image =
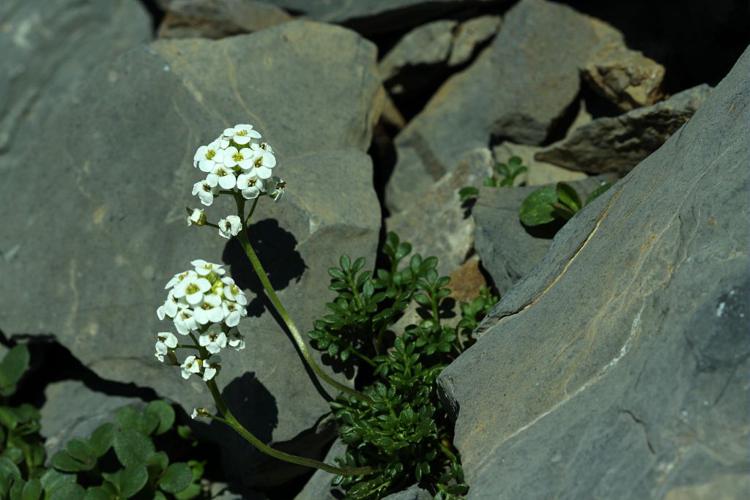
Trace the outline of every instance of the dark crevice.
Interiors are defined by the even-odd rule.
[[[158,0],[140,0],[141,3],[150,16],[152,21],[152,29],[155,34],[164,17],[165,13],[159,5]]]

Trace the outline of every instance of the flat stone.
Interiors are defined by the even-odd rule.
[[[616,185],[573,219],[556,237],[542,264],[511,290],[483,322],[481,339],[441,373],[440,383],[445,399],[457,414],[455,442],[460,452],[472,499],[549,498],[738,498],[738,487],[747,483],[750,391],[745,375],[750,369],[750,299],[750,225],[750,169],[750,49],[686,125]]]
[[[464,22],[457,26],[454,36],[451,52],[448,61],[448,66],[459,66],[469,61],[472,57],[477,47],[485,43],[493,37],[499,30],[501,26],[501,20],[500,16],[487,15],[474,18]]]
[[[197,37],[215,39],[258,31],[292,20],[292,16],[282,9],[262,1],[252,0],[159,0],[159,5],[166,12],[158,30],[158,38],[188,38]]]
[[[409,210],[394,214],[386,220],[386,229],[397,233],[402,240],[411,242],[415,253],[438,257],[438,271],[440,275],[448,275],[465,261],[473,247],[474,239],[474,223],[459,200],[458,191],[465,186],[479,185],[491,173],[493,162],[491,152],[485,148],[480,148],[470,152],[460,161],[456,169],[448,173],[420,197]]]
[[[162,41],[134,50],[89,73],[87,85],[33,134],[45,138],[12,163],[2,163],[11,181],[0,184],[0,209],[12,219],[0,227],[0,241],[9,247],[20,246],[16,257],[2,266],[0,323],[6,332],[52,333],[84,364],[103,378],[153,388],[160,395],[181,404],[187,413],[212,401],[200,379],[184,381],[175,367],[162,365],[153,358],[154,334],[170,326],[157,320],[154,309],[165,299],[164,283],[196,258],[226,263],[237,281],[249,293],[251,315],[239,325],[249,348],[224,354],[219,383],[238,416],[266,442],[285,443],[314,428],[329,406],[308,375],[291,341],[266,310],[256,281],[249,278],[250,267],[237,244],[221,239],[215,230],[185,227],[185,206],[199,205],[189,190],[200,174],[191,165],[195,148],[213,139],[228,124],[252,122],[278,153],[278,171],[288,182],[287,196],[276,205],[265,198],[258,208],[250,234],[277,290],[300,329],[307,332],[329,298],[327,269],[344,253],[374,259],[380,227],[380,210],[372,184],[372,166],[366,153],[381,104],[381,89],[375,66],[376,47],[349,30],[317,23],[296,21],[253,34],[212,41],[198,39]],[[213,221],[232,210],[230,201],[221,199],[207,212]],[[242,463],[244,479],[253,480],[251,460],[235,460],[224,468]]]
[[[47,454],[50,458],[58,451],[63,448],[70,439],[77,438],[88,438],[95,429],[105,423],[114,421],[116,410],[127,405],[139,405],[144,404],[140,399],[109,395],[91,390],[79,381],[64,381],[50,384],[45,391],[45,402],[40,411],[41,417],[41,434],[46,438],[45,443]]]
[[[491,277],[501,297],[518,281],[525,276],[538,264],[542,261],[551,243],[550,228],[526,228],[519,219],[519,210],[522,203],[539,186],[493,188],[483,186],[472,212],[476,228],[474,246],[484,268]],[[569,183],[584,198],[601,184],[603,178],[590,178]]]
[[[405,67],[436,65],[445,63],[451,54],[454,38],[453,31],[459,23],[453,20],[439,20],[418,27],[405,35],[383,58],[379,64],[379,71],[384,81],[388,81],[398,75]]]
[[[641,52],[628,49],[621,43],[616,42],[604,46],[594,53],[591,60],[582,71],[582,76],[595,91],[625,111],[644,106],[653,105],[665,95],[662,86],[665,75],[665,68],[654,60],[645,56]]]
[[[596,173],[614,172],[621,175],[628,172],[659,147],[688,120],[709,96],[711,89],[708,85],[701,85],[677,94],[667,100],[649,107],[639,108],[619,116],[598,118],[574,130],[563,140],[535,154],[534,159],[574,170]]]
[[[408,208],[418,196],[454,167],[466,151],[504,140],[537,146],[551,139],[567,117],[578,96],[580,85],[579,69],[585,65],[597,45],[622,36],[605,23],[579,13],[566,6],[542,0],[522,0],[506,13],[501,29],[489,47],[483,51],[469,68],[449,78],[424,108],[395,139],[398,159],[387,189],[386,202],[393,213]]]
[[[420,488],[417,483],[402,491],[385,496],[382,500],[429,500],[433,498],[433,495],[429,493],[429,491]]]

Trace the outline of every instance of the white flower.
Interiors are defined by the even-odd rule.
[[[276,164],[276,159],[272,152],[269,151],[269,148],[264,148],[257,144],[252,144],[250,148],[252,152],[252,169],[250,172],[262,179],[266,179],[270,178],[272,174],[272,170]]]
[[[194,224],[198,226],[203,226],[206,222],[206,218],[204,210],[199,208],[195,208],[187,218],[187,225],[190,226]]]
[[[167,299],[164,304],[157,309],[157,316],[161,321],[166,316],[170,318],[174,318],[179,310],[183,308],[187,307],[187,304],[180,302],[179,299],[174,296],[174,290],[170,290]]]
[[[238,234],[242,228],[241,220],[239,216],[234,215],[230,215],[223,219],[218,222],[219,230],[219,234],[223,237],[228,239]]]
[[[213,202],[214,197],[218,194],[218,189],[216,179],[211,179],[207,178],[202,181],[195,183],[192,190],[192,194],[198,196],[202,204],[209,207]]]
[[[170,332],[159,332],[157,335],[157,341],[155,345],[155,356],[160,362],[164,362],[164,356],[170,351],[168,350],[176,348],[178,342],[176,337]]]
[[[244,170],[252,168],[254,159],[252,151],[248,148],[243,148],[239,150],[235,146],[230,146],[225,151],[224,162],[227,167],[234,167],[238,165]]]
[[[227,345],[227,339],[226,334],[222,331],[213,331],[202,334],[199,338],[199,345],[206,348],[207,351],[212,354],[216,354]]]
[[[225,129],[223,135],[224,137],[231,138],[236,144],[243,145],[248,144],[253,139],[257,139],[261,137],[261,134],[254,130],[252,125],[246,124],[238,124],[231,128]]]
[[[190,415],[193,420],[197,419],[200,415],[197,409],[194,408],[192,411],[191,415]]]
[[[233,331],[228,338],[228,345],[238,351],[245,349],[245,342],[243,336],[239,332]]]
[[[190,262],[194,267],[195,271],[198,275],[205,276],[214,273],[220,276],[225,274],[225,270],[224,270],[222,265],[208,262],[202,259],[196,259]]]
[[[234,302],[224,301],[222,304],[224,320],[226,325],[229,327],[234,327],[238,325],[241,317],[246,316],[247,313],[245,308],[241,306]]]
[[[220,358],[217,356],[211,356],[208,360],[204,360],[202,364],[204,369],[203,374],[203,381],[209,381],[214,378],[216,374],[219,367]]]
[[[174,289],[174,295],[177,299],[184,297],[189,305],[196,305],[201,303],[203,299],[204,293],[211,289],[211,283],[206,279],[202,277],[196,276],[195,277],[189,276],[178,284]]]
[[[237,188],[241,190],[242,196],[246,199],[256,199],[263,191],[263,182],[253,174],[243,173],[238,176],[237,181]]]
[[[194,166],[207,173],[212,171],[217,164],[223,163],[224,151],[219,140],[216,140],[208,145],[199,147],[194,156]]]
[[[202,325],[205,325],[209,323],[218,323],[224,320],[224,311],[221,305],[221,299],[216,300],[217,296],[213,294],[204,296],[207,300],[194,309],[194,316],[197,322]]]
[[[181,375],[184,379],[188,379],[193,374],[200,373],[201,364],[201,360],[198,359],[193,355],[187,357],[184,361],[181,366]]]
[[[189,308],[186,308],[179,311],[173,322],[176,329],[182,335],[186,335],[197,329],[199,325],[194,316],[193,310]]]
[[[226,190],[234,188],[236,184],[236,178],[234,173],[229,166],[222,165],[216,165],[214,169],[209,174],[206,179]]]
[[[176,285],[182,281],[186,278],[191,275],[195,276],[195,272],[191,271],[186,271],[179,273],[175,274],[168,282],[165,286],[165,289],[173,288]]]
[[[246,306],[248,303],[247,299],[243,292],[239,288],[231,277],[226,277],[221,279],[221,281],[224,285],[223,289],[223,293],[226,298],[231,301],[234,301],[243,306]]]

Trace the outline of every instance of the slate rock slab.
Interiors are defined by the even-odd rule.
[[[151,38],[150,19],[138,0],[114,0],[103,2],[95,0],[4,0],[0,5],[0,172],[8,172],[11,167],[39,139],[35,132],[55,113],[92,68]],[[7,242],[2,241],[0,250],[8,253]]]
[[[664,101],[651,106],[636,109],[615,117],[604,117],[596,119],[575,129],[563,140],[535,154],[535,159],[570,169],[595,173],[613,172],[621,175],[626,173],[659,147],[692,116],[710,94],[711,88],[707,85],[701,85],[681,92]]]
[[[116,410],[127,405],[143,405],[143,401],[138,398],[113,396],[92,390],[79,381],[70,380],[50,384],[45,391],[45,402],[40,411],[41,415],[41,434],[46,438],[45,445],[48,457],[52,457],[56,452],[63,448],[70,439],[77,438],[87,438],[102,424],[114,421]]]
[[[544,0],[522,0],[505,15],[501,29],[489,47],[483,51],[469,68],[453,76],[444,83],[424,108],[396,138],[397,163],[388,185],[386,200],[392,213],[407,208],[418,193],[422,192],[452,168],[466,151],[504,140],[537,146],[550,139],[557,127],[563,126],[577,97],[580,86],[579,68],[585,66],[591,53],[602,43],[621,39],[621,35],[607,24],[579,13],[569,7]]]
[[[458,414],[455,439],[471,489],[469,499],[544,498],[738,498],[743,485],[747,485],[750,389],[746,376],[750,367],[750,299],[750,225],[750,169],[750,50],[746,50],[730,73],[683,128],[559,233],[543,263],[505,296],[485,322],[481,339],[442,373],[440,383],[447,400]]]
[[[259,31],[293,19],[291,15],[279,7],[257,0],[160,0],[159,5],[166,12],[158,30],[159,38],[183,38],[198,37],[214,39],[218,39],[234,35]]]
[[[460,162],[456,169],[448,173],[420,197],[409,210],[395,214],[385,221],[387,231],[395,231],[403,241],[408,241],[412,244],[413,252],[428,256],[438,256],[438,272],[441,276],[449,274],[464,262],[473,247],[474,237],[474,222],[459,199],[458,191],[465,186],[478,185],[492,172],[492,155],[485,147],[468,153]]]
[[[551,243],[552,227],[526,228],[519,219],[519,208],[526,198],[540,186],[509,187],[495,188],[482,187],[477,201],[472,211],[475,226],[474,246],[484,268],[491,277],[501,297],[518,281],[530,272],[543,258]],[[583,199],[600,185],[604,178],[590,178],[568,183],[577,190]]]
[[[293,345],[268,312],[253,318],[264,310],[256,282],[248,278],[248,264],[237,245],[220,238],[214,230],[185,227],[185,206],[199,205],[189,190],[201,175],[192,166],[193,152],[230,124],[252,122],[276,150],[279,172],[288,182],[287,197],[275,205],[266,198],[256,213],[252,234],[275,287],[301,330],[307,331],[329,297],[327,271],[342,253],[374,257],[380,226],[379,207],[372,185],[371,161],[365,153],[379,109],[381,92],[375,64],[375,47],[349,30],[311,22],[292,22],[254,34],[217,41],[193,40],[161,41],[132,51],[89,74],[87,85],[64,110],[37,131],[42,140],[15,165],[0,186],[0,209],[14,219],[0,226],[0,242],[20,248],[13,260],[0,264],[2,272],[0,324],[6,333],[52,333],[86,365],[103,378],[149,387],[182,405],[189,414],[193,407],[210,405],[210,398],[197,378],[184,382],[176,368],[158,364],[153,356],[154,334],[170,325],[158,321],[154,310],[165,299],[164,283],[196,258],[225,263],[250,296],[251,315],[239,326],[248,343],[243,353],[226,353],[219,382],[242,419],[266,441],[284,442],[313,427],[329,406],[307,374]],[[207,212],[214,220],[232,211],[230,200],[220,200]],[[252,477],[250,464],[244,461],[244,477]]]

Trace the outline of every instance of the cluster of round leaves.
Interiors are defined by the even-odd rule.
[[[246,344],[236,328],[241,318],[246,316],[247,299],[244,293],[226,273],[222,265],[211,263],[201,259],[191,261],[193,269],[179,273],[172,277],[164,288],[169,290],[166,302],[157,309],[157,315],[160,320],[171,319],[178,334],[191,339],[196,339],[201,349],[198,355],[187,356],[182,362],[178,361],[176,351],[179,347],[178,337],[170,331],[158,332],[155,347],[155,355],[160,362],[167,359],[173,364],[180,364],[183,378],[187,379],[194,374],[201,375],[205,381],[211,380],[218,372],[220,360],[218,354],[225,348],[229,347],[238,350],[243,350]]]
[[[56,453],[52,458],[51,463],[54,469],[47,472],[40,482],[43,487],[53,497],[99,500],[125,499],[137,496],[158,499],[175,498],[179,500],[195,498],[201,493],[200,479],[203,473],[203,465],[196,461],[171,463],[166,452],[157,450],[154,439],[172,430],[176,417],[171,406],[162,401],[153,401],[141,410],[128,406],[118,409],[115,422],[103,424],[94,431],[88,439],[71,439],[63,450]]]

